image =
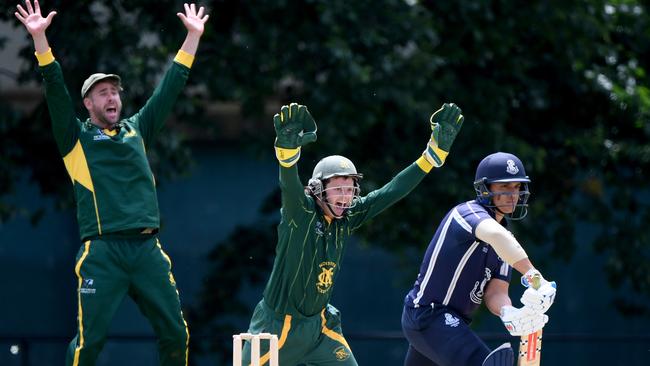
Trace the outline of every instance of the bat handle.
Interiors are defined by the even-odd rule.
[[[521,277],[521,282],[524,287],[531,287],[536,290],[541,286],[541,281],[542,277],[540,273],[538,271],[534,271],[536,272],[531,276],[527,276],[525,275]]]

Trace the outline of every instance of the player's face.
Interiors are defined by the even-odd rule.
[[[519,194],[521,187],[521,182],[509,182],[507,183],[494,183],[490,185],[490,189],[493,194],[492,200],[494,205],[503,213],[508,214],[514,212],[519,199]]]
[[[325,196],[333,213],[337,216],[341,216],[345,210],[350,206],[357,190],[354,179],[350,177],[334,177],[329,179],[325,187]]]
[[[108,81],[101,81],[94,85],[92,89],[84,99],[84,103],[90,114],[91,120],[98,122],[105,127],[109,127],[115,124],[119,121],[122,107],[118,86],[114,82]]]

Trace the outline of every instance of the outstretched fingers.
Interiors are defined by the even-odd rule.
[[[184,24],[189,30],[198,31],[202,33],[204,28],[204,24],[206,23],[209,18],[204,7],[199,7],[198,12],[194,3],[189,4],[185,3],[184,8],[185,13],[177,13],[177,16],[182,20]]]
[[[19,3],[17,6],[18,11],[16,12],[15,13],[16,17],[24,24],[26,22],[26,18],[30,15],[29,14]]]
[[[45,20],[47,25],[51,24],[52,18],[58,13],[55,11],[51,11],[48,15]]]
[[[34,10],[30,1],[28,0],[26,0],[26,3],[27,9],[29,13],[30,14],[34,13]]]
[[[184,4],[185,6],[186,13],[187,17],[190,17],[198,19],[202,22],[204,23],[208,20],[209,16],[209,15],[205,14],[205,8],[202,6],[199,7],[198,12],[196,9],[196,5],[193,3],[189,4]]]
[[[289,119],[291,116],[290,112],[290,108],[287,105],[283,105],[281,108],[280,115],[281,121],[285,123],[289,121]]]
[[[57,14],[55,10],[51,12],[44,18],[41,14],[41,10],[38,1],[34,1],[34,7],[29,0],[26,0],[24,6],[19,4],[17,6],[17,11],[14,13],[16,17],[26,28],[31,35],[38,34],[44,31],[51,23],[53,17]]]

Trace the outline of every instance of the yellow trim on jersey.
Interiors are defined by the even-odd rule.
[[[176,282],[174,277],[171,271],[172,265],[171,259],[170,258],[164,251],[158,238],[156,238],[156,244],[159,249],[161,254],[163,257],[168,263],[169,268],[168,269],[168,273],[169,281],[172,286],[176,286]],[[177,288],[176,287],[176,292],[179,297],[180,295]]]
[[[351,351],[351,349],[349,345],[345,339],[342,335],[326,327],[325,309],[324,308],[321,312],[322,328],[322,333],[328,337],[344,345],[347,349]]]
[[[105,128],[102,130],[104,134],[113,137],[111,136],[116,136],[118,132],[117,129],[111,129]]]
[[[102,235],[102,231],[100,219],[98,210],[98,206],[95,192],[92,192],[94,205],[96,217],[97,224],[98,230],[98,234],[101,235]]]
[[[35,55],[37,59],[39,67],[40,66],[45,66],[53,62],[54,62],[55,59],[52,52],[51,48],[47,48],[49,49],[45,52],[41,54],[35,52]]]
[[[424,156],[419,156],[421,157],[416,160],[416,163],[420,168],[422,170],[426,173],[429,173],[433,167],[433,166]]]
[[[73,183],[76,181],[90,191],[94,193],[94,188],[90,174],[90,172],[83,148],[79,140],[78,140],[72,150],[67,155],[63,157],[66,169]]]
[[[171,270],[172,265],[170,257],[165,253],[158,238],[156,238],[156,244],[159,249],[162,256],[168,262],[169,268],[168,275],[170,284],[175,287],[176,294],[180,297],[180,295],[177,286],[176,288],[176,283]],[[182,309],[180,314],[185,328],[186,336],[185,362],[185,366],[189,365],[188,364],[189,346],[189,339],[190,335],[188,326],[183,314]]]
[[[75,272],[78,278],[78,324],[79,340],[78,338],[79,345],[75,349],[73,361],[73,366],[78,366],[79,362],[79,358],[80,352],[84,347],[83,320],[83,311],[81,303],[81,287],[83,283],[83,280],[80,273],[80,269],[85,259],[89,253],[91,240],[84,243],[84,251],[81,256],[75,267]]]
[[[185,366],[188,366],[189,346],[189,340],[190,336],[189,333],[189,329],[187,323],[184,318],[182,310],[181,311],[181,317],[183,320],[184,325],[186,333],[186,338],[185,361]]]
[[[286,341],[291,325],[292,315],[285,315],[284,323],[281,332],[280,338],[278,342],[278,350],[281,349]],[[270,359],[270,348],[269,352],[265,353],[260,359],[260,366],[264,366]]]
[[[87,189],[92,193],[95,210],[98,229],[98,234],[102,234],[101,224],[98,210],[98,206],[95,192],[88,165],[83,148],[79,140],[77,140],[76,144],[70,152],[65,156],[63,158],[65,166],[73,184],[77,182]]]
[[[176,58],[175,56],[174,61],[183,65],[189,68],[191,68],[192,65],[194,61],[194,55],[192,55],[186,52],[181,49],[177,53]]]
[[[281,166],[285,167],[289,167],[293,166],[297,162],[300,157],[301,147],[293,149],[283,148],[279,147],[275,147],[276,156]]]

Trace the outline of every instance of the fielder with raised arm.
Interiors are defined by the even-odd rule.
[[[316,140],[316,124],[306,107],[295,103],[284,107],[273,117],[276,131],[275,149],[280,165],[279,175],[282,200],[281,221],[278,227],[278,241],[273,269],[261,300],[254,311],[249,328],[250,333],[271,333],[279,335],[279,359],[282,366],[300,365],[358,365],[342,333],[339,311],[329,303],[337,277],[340,271],[347,240],[360,226],[405,196],[418,185],[432,168],[442,166],[463,121],[461,111],[455,104],[445,104],[431,116],[432,133],[426,149],[422,156],[398,174],[383,187],[360,198],[359,182],[362,178],[351,161],[344,157],[336,155],[325,157],[316,165],[306,188],[299,180],[297,164],[302,146]],[[243,347],[244,365],[250,365],[250,342]],[[263,349],[261,366],[269,360],[268,346]]]
[[[174,61],[145,105],[133,116],[121,120],[121,78],[114,74],[95,73],[86,79],[81,89],[81,97],[90,117],[83,122],[75,116],[73,102],[65,85],[62,71],[49,46],[45,32],[57,12],[51,12],[43,18],[38,0],[26,0],[24,9],[20,4],[15,14],[33,38],[40,71],[43,77],[54,137],[73,185],[77,208],[77,216],[82,244],[77,256],[75,271],[78,278],[78,303],[77,334],[70,344],[65,365],[94,365],[104,343],[111,319],[124,298],[128,293],[151,323],[157,335],[161,364],[167,366],[187,365],[189,333],[181,309],[180,301],[169,258],[163,251],[157,235],[160,220],[154,179],[144,148],[150,146],[161,129],[186,81],[208,16],[204,14],[204,8],[185,4],[185,13],[176,13],[187,30],[186,38]]]
[[[512,154],[500,152],[486,156],[478,165],[474,185],[477,195],[477,199],[459,204],[450,210],[439,225],[426,251],[414,286],[406,296],[402,318],[402,327],[410,345],[404,362],[404,366],[513,366],[514,353],[508,342],[492,351],[469,327],[473,314],[483,301],[491,312],[500,317],[506,328],[512,335],[521,336],[541,329],[549,319],[545,313],[552,304],[556,293],[555,282],[547,282],[533,266],[524,250],[507,228],[508,220],[520,220],[527,214],[528,187],[529,179],[520,160]],[[537,277],[541,285],[537,290],[529,286],[521,298],[522,308],[513,308],[508,292],[512,266],[523,275],[522,283],[527,286]]]

